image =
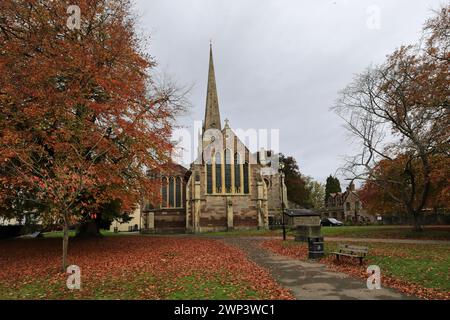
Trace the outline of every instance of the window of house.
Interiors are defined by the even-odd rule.
[[[346,202],[346,210],[350,210],[351,206],[350,208],[350,202]]]

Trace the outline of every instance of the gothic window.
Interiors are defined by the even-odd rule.
[[[350,210],[351,209],[350,204],[350,202],[346,202],[346,210]]]
[[[179,178],[174,178],[176,179],[175,192],[176,196],[175,200],[175,206],[179,208],[179,207],[183,206],[181,205],[182,199],[181,182],[181,177],[177,177]]]
[[[216,189],[216,193],[222,193],[222,178],[221,169],[222,163],[221,159],[221,155],[218,151],[215,156],[215,171]]]
[[[175,206],[174,201],[174,177],[170,177],[169,180],[169,199],[168,204],[169,207],[173,207]]]
[[[212,166],[209,160],[206,164],[206,170],[207,192],[208,194],[212,194],[213,192],[212,172]]]
[[[232,167],[231,151],[228,149],[226,149],[225,152],[225,183],[226,193],[230,193],[232,192],[231,165]]]
[[[241,170],[240,172],[241,164],[241,160],[240,155],[239,153],[235,153],[234,164],[234,181],[235,191],[236,193],[240,193],[241,191]]]
[[[247,161],[246,161],[243,166],[243,171],[244,189],[244,193],[247,194],[249,193],[249,165]]]
[[[167,179],[166,177],[162,177],[161,184],[162,182],[161,188],[162,206],[163,207],[167,207]]]

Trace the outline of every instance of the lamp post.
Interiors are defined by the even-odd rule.
[[[284,211],[284,187],[283,189],[284,184],[283,182],[284,172],[283,174],[284,165],[281,161],[279,167],[280,181],[281,199],[282,218],[283,237],[283,240],[286,240],[286,235]]]

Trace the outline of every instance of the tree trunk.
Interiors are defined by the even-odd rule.
[[[414,219],[414,231],[423,231],[423,228],[421,222],[421,217],[419,212],[415,211],[414,210],[412,215]]]
[[[80,224],[77,229],[76,235],[77,239],[78,237],[82,238],[95,237],[101,237],[100,231],[97,222],[94,220],[90,220]]]
[[[63,272],[65,272],[67,267],[67,258],[68,248],[69,234],[69,230],[68,221],[65,213],[64,215],[63,235],[63,247],[62,266]]]

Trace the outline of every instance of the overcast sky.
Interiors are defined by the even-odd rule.
[[[368,65],[382,62],[384,57],[400,45],[415,42],[418,38],[424,21],[432,15],[431,10],[449,1],[435,0],[262,0],[137,0],[136,11],[140,17],[139,26],[150,38],[150,53],[158,63],[159,70],[168,74],[181,85],[193,85],[190,95],[192,109],[188,115],[178,121],[193,130],[193,122],[204,119],[209,48],[209,40],[212,39],[217,86],[222,120],[229,118],[231,128],[280,129],[280,151],[297,159],[301,172],[323,182],[329,174],[333,174],[343,163],[343,156],[353,153],[341,120],[329,108],[334,104],[338,92],[350,82],[354,74],[363,71]]]

